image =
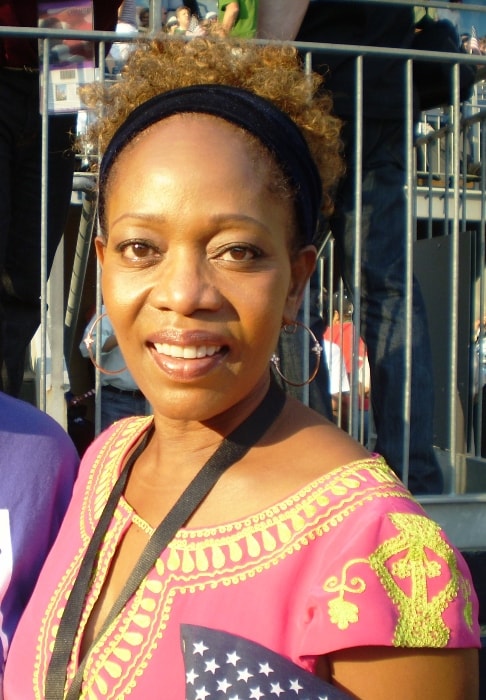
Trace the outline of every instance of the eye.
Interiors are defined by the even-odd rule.
[[[228,262],[248,262],[261,257],[263,253],[260,248],[246,244],[233,244],[230,246],[225,246],[222,250],[218,251],[216,257],[220,260]]]
[[[154,260],[160,258],[161,254],[160,250],[150,241],[144,240],[136,239],[134,240],[127,240],[117,246],[117,250],[120,252],[123,259],[128,261],[139,262],[149,262]]]

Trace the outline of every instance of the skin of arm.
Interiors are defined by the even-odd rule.
[[[260,0],[259,4],[257,37],[263,39],[286,40],[294,40],[299,29],[306,11],[309,4],[309,0],[280,0],[276,3],[275,0]]]
[[[239,12],[239,2],[229,2],[226,6],[222,22],[222,27],[225,33],[225,34],[229,34],[233,28],[237,20]]]
[[[343,650],[330,655],[327,659],[322,659],[323,667],[316,669],[317,675],[321,675],[320,671],[327,671],[334,685],[351,694],[351,698],[359,700],[409,700],[423,698],[429,700],[478,700],[479,690],[478,649],[387,648],[370,646]]]

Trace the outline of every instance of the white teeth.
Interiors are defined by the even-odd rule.
[[[153,343],[157,353],[169,356],[174,358],[189,359],[203,358],[207,356],[210,357],[220,350],[220,346],[189,346],[183,347],[167,344],[169,343]]]

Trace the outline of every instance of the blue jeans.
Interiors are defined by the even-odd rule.
[[[405,165],[404,129],[401,122],[365,119],[363,128],[362,219],[362,245],[361,334],[367,346],[370,367],[372,405],[377,434],[376,451],[381,453],[399,476],[403,475],[405,352],[405,312],[406,300],[405,277]],[[418,284],[414,278],[413,287],[411,399],[409,461],[409,488],[415,494],[440,493],[443,488],[442,473],[433,449],[433,423],[434,409],[433,368],[425,306]],[[344,132],[347,154],[347,174],[337,194],[335,214],[331,222],[343,278],[350,289],[353,276],[354,244],[356,218],[354,211],[354,144],[351,124]]]
[[[147,403],[145,398],[139,394],[134,392],[118,393],[112,392],[103,387],[101,388],[101,430],[103,430],[119,419],[136,415],[147,415]]]
[[[42,129],[39,111],[39,75],[33,72],[0,69],[0,321],[0,389],[17,397],[22,385],[26,350],[40,322],[40,283],[41,191],[41,145]],[[49,274],[56,250],[63,233],[71,197],[74,156],[72,149],[72,134],[75,129],[75,115],[53,115],[49,118],[48,147],[48,215],[47,270]]]

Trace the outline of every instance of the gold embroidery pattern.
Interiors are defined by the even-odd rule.
[[[101,641],[91,655],[86,666],[85,676],[88,680],[84,683],[82,697],[91,698],[111,698],[120,700],[130,694],[130,690],[136,683],[136,677],[150,661],[158,639],[165,630],[176,592],[171,586],[170,580],[162,581],[149,578],[140,588],[130,609],[121,615],[119,620],[114,624],[116,634]]]
[[[86,545],[89,541],[110,493],[120,473],[120,470],[124,463],[124,458],[129,451],[129,447],[135,444],[152,422],[152,417],[143,416],[119,421],[114,427],[114,431],[108,440],[102,446],[92,466],[87,484],[82,510],[81,527],[82,536]]]
[[[358,605],[349,601],[344,599],[345,594],[358,595],[364,593],[366,586],[365,580],[355,574],[352,578],[348,578],[348,572],[351,567],[360,563],[368,566],[368,559],[354,559],[347,563],[344,567],[340,578],[334,576],[327,579],[323,586],[323,590],[328,593],[338,593],[337,597],[330,599],[328,605],[329,616],[332,623],[337,625],[339,629],[344,630],[348,628],[350,624],[358,622],[359,616],[359,609]]]
[[[84,549],[80,549],[62,579],[59,583],[52,597],[41,622],[41,629],[36,648],[36,656],[33,675],[33,686],[34,696],[36,700],[44,700],[43,685],[47,669],[47,665],[51,654],[60,618],[64,609],[63,601],[70,595],[84,553]]]
[[[442,618],[442,614],[447,607],[457,596],[459,588],[459,573],[454,555],[451,549],[441,536],[439,525],[420,515],[396,513],[389,516],[398,531],[397,536],[381,544],[370,558],[370,564],[376,572],[389,596],[399,610],[399,618],[395,632],[394,645],[399,646],[418,646],[445,647],[451,634]]]
[[[57,588],[48,606],[41,625],[41,631],[38,642],[33,680],[34,693],[36,700],[43,700],[44,696],[42,690],[48,662],[54,645],[60,619],[64,609],[64,602],[70,595],[84,555],[84,549],[81,549],[76,556]],[[111,531],[105,540],[106,545],[100,552],[98,564],[98,571],[107,571],[119,539],[123,523],[118,516],[117,526]],[[95,576],[94,587],[89,596],[80,623],[79,630],[74,642],[73,658],[77,657],[84,628],[99,594],[104,578]],[[67,680],[72,680],[76,669],[71,662],[67,675]]]
[[[464,614],[464,620],[469,629],[473,630],[473,606],[471,598],[472,598],[472,586],[470,581],[461,577],[460,586],[461,592],[463,597],[465,601]]]

